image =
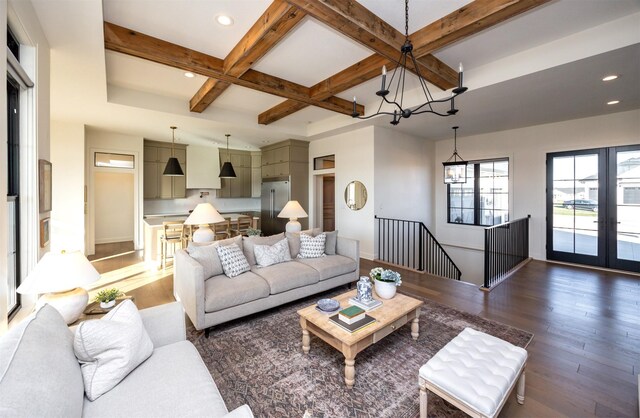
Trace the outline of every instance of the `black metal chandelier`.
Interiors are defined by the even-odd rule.
[[[466,183],[466,175],[468,162],[463,159],[457,152],[457,132],[458,126],[451,127],[454,131],[454,148],[452,156],[447,161],[443,162],[444,176],[444,184]]]
[[[386,81],[386,67],[382,66],[382,78],[381,89],[375,93],[382,98],[377,112],[368,116],[361,116],[357,111],[357,101],[355,96],[353,100],[352,118],[367,119],[380,115],[393,115],[391,125],[397,125],[402,118],[408,118],[413,115],[426,113],[430,113],[445,117],[454,115],[459,111],[455,107],[455,97],[467,91],[467,87],[463,87],[463,68],[461,63],[459,67],[458,86],[452,90],[452,95],[442,99],[434,99],[429,90],[427,83],[421,75],[417,61],[413,54],[413,45],[409,39],[408,28],[408,0],[405,0],[405,42],[401,49],[401,54],[388,85]],[[414,108],[404,107],[403,102],[407,68],[407,63],[412,64],[425,97],[426,101]],[[384,103],[392,104],[394,108],[393,112],[381,110]],[[388,98],[390,92],[389,88],[395,83],[396,90],[392,100]],[[437,110],[435,106],[447,108],[440,104],[450,103],[449,110]]]

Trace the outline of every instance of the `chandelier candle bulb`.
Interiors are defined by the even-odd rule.
[[[459,81],[458,87],[461,88],[463,87],[463,66],[461,62],[459,65],[459,73],[458,77]]]
[[[352,116],[355,117],[359,116],[359,115],[356,109],[357,109],[357,100],[355,95],[353,98],[353,107]]]
[[[386,66],[383,65],[382,70],[382,78],[381,91],[383,91],[385,90],[386,80],[386,75],[387,73]]]

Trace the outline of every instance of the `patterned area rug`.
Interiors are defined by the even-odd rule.
[[[356,384],[352,390],[347,390],[344,381],[344,356],[317,337],[312,336],[310,354],[305,356],[301,347],[301,332],[297,310],[312,304],[322,297],[331,297],[344,292],[344,287],[339,289],[292,303],[266,312],[218,326],[212,330],[209,338],[192,327],[187,331],[189,340],[196,346],[213,377],[230,411],[246,402],[257,417],[302,417],[307,411],[313,418],[354,417],[377,417],[416,418],[419,412],[418,369],[467,326],[524,347],[531,341],[533,334],[448,307],[426,299],[420,315],[420,336],[416,343],[411,337],[409,324],[356,355]],[[467,416],[436,396],[429,396],[429,417]]]

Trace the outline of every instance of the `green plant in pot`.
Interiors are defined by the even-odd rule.
[[[248,228],[246,234],[247,232],[247,236],[260,236],[261,234],[261,230],[259,229],[252,228]]]
[[[109,289],[104,289],[98,292],[95,297],[95,301],[100,303],[100,308],[106,309],[110,308],[114,306],[118,297],[124,295],[119,289],[115,288],[111,288]]]

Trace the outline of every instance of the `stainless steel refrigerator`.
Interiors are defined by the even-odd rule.
[[[267,179],[263,180],[261,194],[261,229],[264,236],[272,235],[285,231],[286,224],[289,220],[285,218],[278,218],[277,216],[290,199],[290,182],[288,178],[276,178],[272,179]]]

